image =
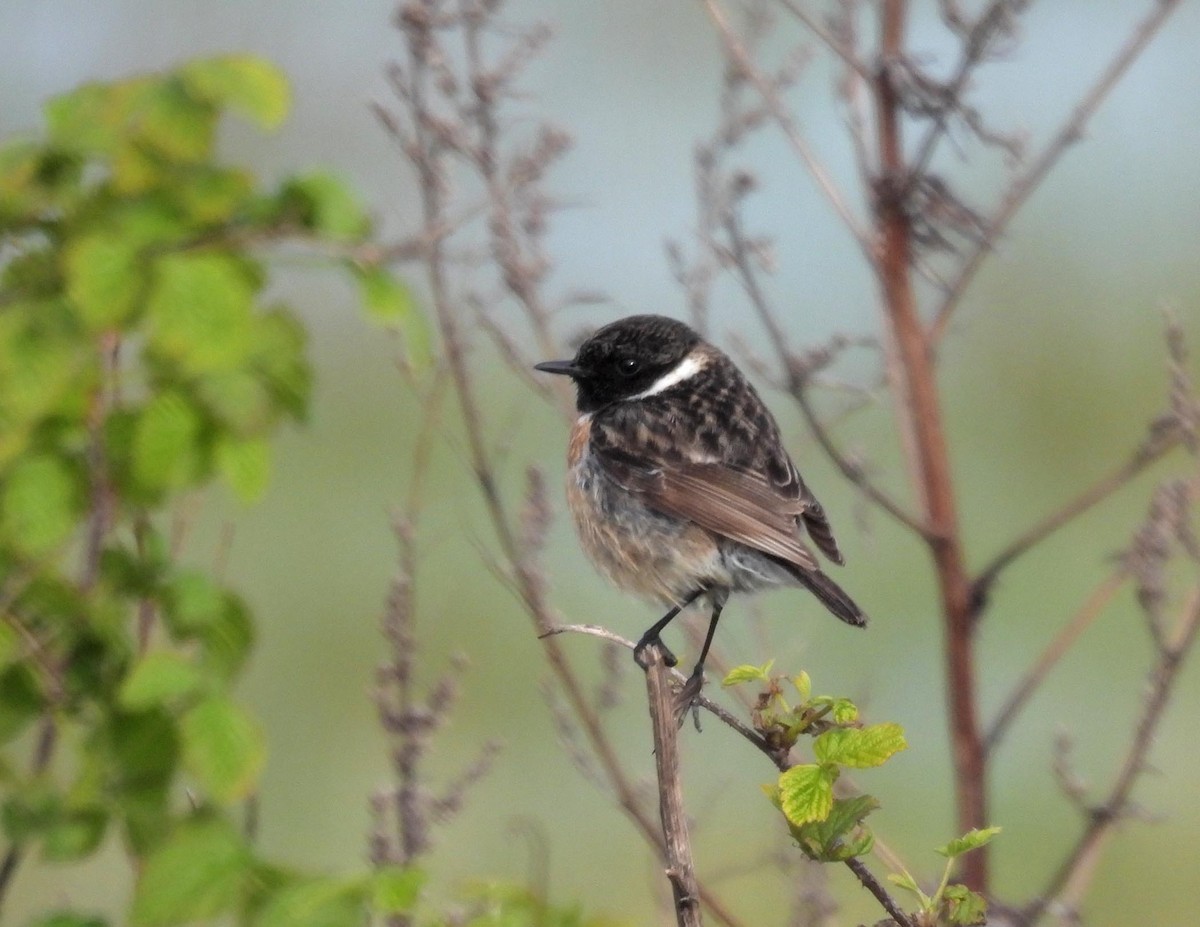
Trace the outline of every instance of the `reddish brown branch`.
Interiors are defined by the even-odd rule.
[[[986,825],[985,759],[976,703],[977,688],[972,635],[971,584],[965,566],[951,472],[933,363],[918,312],[912,278],[913,231],[904,200],[898,194],[907,176],[901,136],[903,102],[893,80],[894,67],[904,54],[904,32],[908,13],[906,0],[885,0],[881,7],[881,66],[875,82],[877,130],[882,175],[878,180],[874,204],[879,244],[877,264],[886,316],[893,335],[903,373],[904,402],[910,414],[913,431],[915,466],[931,534],[930,545],[938,580],[944,622],[947,700],[955,779],[958,827],[962,831]],[[985,848],[964,857],[964,882],[975,891],[987,892],[987,857]]]

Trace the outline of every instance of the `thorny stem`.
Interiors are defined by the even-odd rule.
[[[877,265],[887,321],[892,331],[904,375],[905,404],[911,413],[915,450],[915,470],[920,481],[942,604],[945,637],[946,691],[954,765],[958,827],[961,832],[986,825],[985,756],[979,728],[972,630],[971,586],[964,559],[951,472],[933,364],[918,312],[912,279],[912,229],[904,200],[896,195],[906,176],[901,133],[903,102],[893,80],[893,67],[904,55],[904,33],[908,12],[906,0],[884,0],[881,9],[881,65],[875,82],[878,144],[882,168],[874,201],[879,242]],[[988,880],[986,846],[964,858],[964,881],[971,889],[986,893]]]

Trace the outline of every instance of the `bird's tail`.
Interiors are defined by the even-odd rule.
[[[817,597],[833,615],[848,624],[858,627],[866,627],[867,618],[860,608],[836,582],[819,570],[807,570],[797,567],[793,572],[800,583]]]

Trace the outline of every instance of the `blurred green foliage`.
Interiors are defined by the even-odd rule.
[[[288,84],[274,66],[250,56],[229,56],[191,62],[172,72],[83,87],[48,103],[46,137],[7,143],[0,151],[0,729],[1,825],[6,843],[1,894],[25,857],[81,864],[108,838],[119,842],[137,879],[127,921],[147,927],[231,916],[255,925],[360,924],[365,914],[408,924],[424,878],[413,869],[384,865],[350,877],[315,877],[263,860],[237,812],[257,791],[267,752],[261,726],[232,693],[255,638],[253,616],[216,570],[187,567],[179,561],[179,503],[218,480],[246,502],[259,498],[271,472],[270,442],[281,422],[306,415],[312,380],[304,329],[292,311],[263,298],[271,277],[261,246],[297,239],[334,255],[356,276],[373,316],[402,323],[412,345],[422,345],[421,322],[407,290],[376,261],[356,256],[372,229],[356,198],[331,174],[293,177],[268,190],[250,172],[218,162],[213,146],[222,112],[237,112],[261,129],[276,128],[288,112]],[[37,914],[37,924],[71,927],[106,923],[91,914],[60,910]],[[548,911],[538,923],[583,923]],[[489,915],[471,923],[522,923]]]

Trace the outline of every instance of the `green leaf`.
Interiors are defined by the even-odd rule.
[[[14,844],[22,844],[42,836],[60,817],[62,812],[62,797],[47,781],[35,780],[10,791],[0,808],[0,824],[7,839]]]
[[[896,753],[907,747],[901,727],[894,723],[884,723],[860,729],[839,728],[826,731],[815,739],[813,746],[814,755],[818,761],[856,768],[866,768],[880,765]]]
[[[261,374],[253,370],[239,369],[231,371],[211,373],[203,377],[195,384],[197,396],[214,419],[238,437],[247,438],[261,436],[278,417],[278,404]]]
[[[180,74],[189,91],[199,98],[219,107],[229,107],[265,130],[277,128],[286,117],[290,104],[290,90],[284,73],[270,62],[255,56],[244,54],[232,54],[193,61],[184,66]]]
[[[164,615],[168,627],[175,639],[198,640],[202,645],[202,666],[222,678],[230,679],[243,664],[254,641],[253,624],[245,606],[238,597],[219,588],[204,573],[185,571],[171,581],[166,589]]]
[[[365,879],[318,878],[285,888],[268,901],[254,923],[256,927],[360,927],[365,921],[365,906],[369,885]]]
[[[722,687],[730,687],[749,682],[768,681],[769,673],[774,661],[772,660],[760,667],[747,664],[740,665],[731,669],[722,681]]]
[[[195,166],[189,173],[188,182],[171,189],[175,200],[193,222],[202,225],[215,225],[229,222],[252,201],[254,190],[254,178],[249,172],[204,164]]]
[[[91,330],[96,331],[118,326],[131,315],[138,301],[143,281],[139,244],[104,231],[77,239],[68,244],[65,252],[66,292],[77,306],[85,323]]]
[[[254,641],[254,627],[247,609],[240,599],[227,593],[224,605],[215,622],[200,632],[198,636],[203,646],[203,661],[205,668],[225,679],[231,679],[240,670],[248,656]]]
[[[419,371],[428,369],[432,357],[431,336],[428,321],[417,305],[409,287],[381,266],[353,265],[361,287],[368,315],[380,322],[395,326],[402,335],[407,362]]]
[[[1002,831],[1002,827],[994,826],[981,829],[973,829],[965,834],[936,849],[936,852],[945,857],[953,859],[987,844],[991,839]]]
[[[164,709],[154,709],[134,713],[113,715],[108,728],[104,731],[112,754],[116,777],[115,787],[121,791],[156,789],[166,785],[174,774],[177,764],[179,748],[178,732],[174,720]]]
[[[159,260],[147,304],[150,321],[150,344],[156,354],[179,365],[185,372],[194,373],[233,369],[246,360],[252,347],[253,302],[258,283],[234,260],[218,254],[172,254]]]
[[[797,675],[792,678],[792,682],[797,691],[802,702],[808,701],[811,696],[811,680],[809,675],[806,671],[802,671]]]
[[[283,190],[282,196],[286,211],[293,213],[301,225],[334,239],[355,240],[367,231],[368,223],[357,199],[340,179],[330,173],[319,172],[292,179]]]
[[[253,503],[261,498],[268,484],[271,470],[271,450],[268,442],[261,439],[239,439],[223,436],[216,445],[216,465],[224,480],[244,503]]]
[[[857,706],[851,701],[845,698],[836,698],[831,701],[831,714],[835,723],[842,725],[851,724],[857,721],[859,713]]]
[[[202,470],[201,433],[203,424],[198,412],[184,395],[175,390],[166,390],[153,397],[137,418],[133,439],[133,476],[141,488],[153,495],[188,484],[197,478]]]
[[[822,821],[812,821],[798,827],[792,825],[791,830],[803,851],[812,858],[821,861],[842,861],[869,852],[874,842],[873,835],[868,831],[859,829],[866,816],[879,807],[878,801],[869,795],[861,795],[847,799],[835,799],[828,817]]]
[[[204,677],[194,665],[182,656],[171,652],[160,651],[147,654],[138,661],[124,681],[118,695],[119,704],[128,709],[139,710],[155,707],[197,692],[204,685]]]
[[[108,815],[104,809],[94,804],[77,807],[68,807],[46,832],[43,842],[43,858],[58,862],[75,861],[87,857],[97,849],[104,835],[108,821]]]
[[[814,821],[825,820],[831,812],[833,804],[832,786],[837,776],[837,770],[825,765],[806,764],[794,766],[780,775],[778,782],[780,806],[790,824],[798,826]]]
[[[251,870],[252,857],[241,836],[226,821],[210,818],[197,818],[185,823],[156,851],[147,859],[135,889],[131,917],[133,927],[167,927],[212,918],[231,912],[237,904],[245,881]]]
[[[42,712],[45,702],[37,679],[32,668],[28,662],[13,664],[0,673],[0,744],[6,743],[21,734]]]
[[[384,916],[409,913],[414,909],[426,879],[425,874],[420,870],[409,867],[388,866],[374,872],[371,881],[371,909],[374,914]]]
[[[80,515],[81,495],[72,472],[61,459],[48,455],[35,455],[24,459],[15,464],[3,486],[0,502],[0,523],[10,542],[21,552],[32,557],[44,555],[67,540],[75,528]]]
[[[256,318],[254,336],[254,367],[268,387],[278,406],[295,418],[302,418],[306,412],[311,388],[312,374],[305,355],[307,334],[302,324],[291,314],[282,310],[275,310]]]
[[[226,604],[226,592],[205,573],[198,570],[185,569],[181,571],[168,582],[164,593],[165,605],[165,616],[169,629],[177,636],[190,636],[218,622]]]
[[[927,906],[931,903],[929,897],[924,893],[911,875],[905,871],[901,873],[889,873],[886,878],[890,883],[903,890],[910,892],[920,899],[923,906]]]
[[[946,908],[950,923],[962,927],[970,927],[987,924],[987,902],[982,896],[959,884],[954,884],[946,887],[943,893],[943,902]]]
[[[198,164],[211,158],[215,138],[216,112],[212,106],[188,93],[183,83],[174,77],[156,77],[147,79],[134,108],[136,140],[139,153],[152,151],[167,161],[188,164]],[[146,179],[153,178],[159,171],[152,169],[146,173]],[[134,189],[140,188],[141,184],[135,182]],[[123,180],[133,179],[127,175]]]
[[[124,119],[134,92],[129,81],[109,85],[93,82],[79,87],[68,93],[52,98],[44,107],[50,140],[67,149],[99,154],[109,154],[116,151],[124,142]]]
[[[417,311],[411,291],[384,267],[357,263],[352,265],[361,287],[364,301],[369,315],[377,321],[387,323],[402,322],[405,317]]]
[[[184,713],[181,723],[184,763],[216,801],[226,803],[244,798],[253,793],[266,760],[266,748],[259,725],[248,713],[225,696],[211,696]]]

